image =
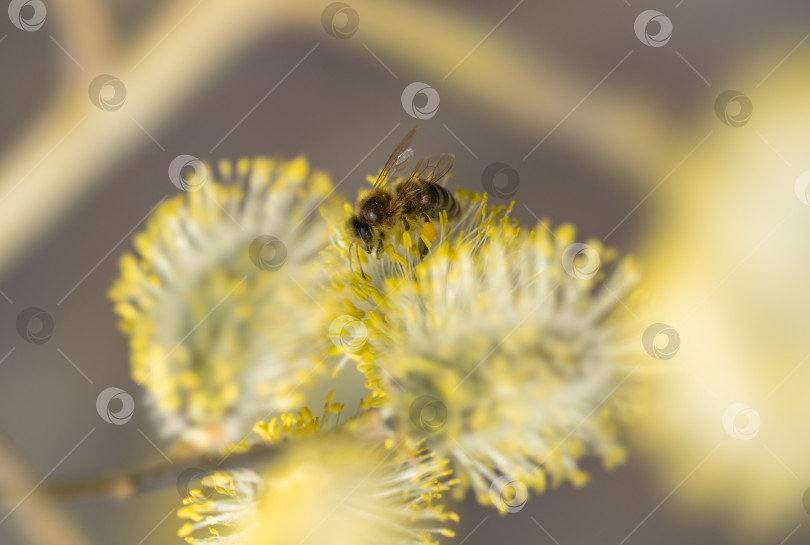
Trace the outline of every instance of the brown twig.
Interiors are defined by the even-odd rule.
[[[276,450],[269,446],[259,446],[249,451],[237,453],[219,459],[203,456],[184,460],[180,463],[160,462],[137,468],[102,475],[74,478],[48,484],[43,487],[43,493],[55,500],[94,499],[103,499],[126,500],[143,493],[175,486],[182,488],[187,485],[189,479],[198,478],[204,474],[235,468],[259,468],[271,460]]]

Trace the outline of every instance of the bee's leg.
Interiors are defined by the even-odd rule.
[[[382,236],[379,240],[376,251],[376,255],[377,259],[381,259],[383,252],[383,241]]]
[[[370,279],[365,274],[362,267],[362,264],[359,252],[359,246],[354,249],[357,249],[355,253],[358,265],[361,275],[364,280]],[[352,248],[355,243],[351,243],[348,250],[349,256],[349,261],[351,272],[354,273],[353,263],[352,256]]]
[[[430,223],[430,218],[427,213],[424,213],[423,215],[425,222]]]
[[[409,231],[410,229],[410,225],[405,216],[403,215],[402,214],[401,218],[403,225],[403,227],[405,231]]]
[[[420,254],[421,257],[425,257],[429,252],[428,248],[422,239],[420,238],[418,242],[418,246]]]

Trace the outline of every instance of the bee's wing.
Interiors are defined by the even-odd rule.
[[[398,174],[407,167],[413,157],[413,151],[410,147],[418,130],[418,126],[410,130],[400,142],[386,162],[374,184],[375,188],[383,186],[390,177]]]
[[[419,184],[413,184],[410,188],[405,191],[397,191],[389,207],[388,215],[392,216],[400,213],[404,206],[420,195],[424,188]]]
[[[421,159],[414,168],[405,181],[411,182],[410,187],[404,191],[397,191],[395,198],[391,205],[389,214],[393,214],[397,213],[409,202],[423,192],[426,185],[431,185],[436,183],[448,173],[452,167],[455,159],[453,154],[439,154]]]
[[[411,166],[414,155],[413,148],[409,148],[400,154],[395,163],[387,173],[384,179],[379,185],[384,185],[389,182],[394,183],[399,179],[404,178],[409,171],[409,167]]]
[[[453,154],[439,154],[424,158],[419,161],[410,175],[408,180],[416,181],[420,181],[432,184],[437,182],[449,172],[454,164],[455,158]]]

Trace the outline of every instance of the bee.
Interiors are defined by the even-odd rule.
[[[346,229],[352,241],[349,248],[350,262],[352,245],[363,246],[368,255],[375,251],[377,259],[382,257],[384,242],[400,225],[407,232],[415,222],[423,219],[422,232],[429,239],[435,239],[436,231],[430,220],[437,219],[442,210],[446,212],[449,220],[457,217],[461,211],[461,207],[451,193],[437,183],[451,170],[455,159],[453,154],[439,154],[419,160],[414,168],[405,177],[414,155],[411,145],[418,129],[414,126],[401,141],[387,160],[369,193],[357,203],[355,212],[347,222]],[[420,236],[419,249],[422,256],[427,254],[428,250]]]

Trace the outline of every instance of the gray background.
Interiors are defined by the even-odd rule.
[[[166,176],[168,162],[181,152],[208,158],[210,149],[318,41],[320,47],[216,149],[215,157],[267,154],[289,157],[301,152],[340,181],[397,122],[401,126],[355,170],[340,188],[348,196],[361,186],[363,176],[378,169],[401,134],[417,122],[400,107],[400,92],[410,81],[427,81],[417,68],[386,60],[396,79],[356,40],[334,40],[318,26],[311,31],[281,31],[257,41],[192,94],[164,127],[151,133],[166,150],[162,151],[148,139],[103,175],[104,181],[59,219],[57,226],[32,243],[0,280],[0,288],[14,303],[0,299],[0,356],[16,349],[0,366],[0,428],[24,454],[38,475],[45,475],[90,429],[96,430],[49,478],[53,481],[162,459],[138,430],[159,440],[143,410],[126,426],[108,426],[97,417],[94,404],[98,391],[112,384],[136,392],[128,374],[126,342],[116,329],[106,292],[117,273],[116,257],[130,244],[126,242],[100,261],[162,196],[176,192]],[[649,2],[612,0],[597,2],[525,2],[496,29],[528,51],[543,51],[588,83],[570,97],[570,108],[631,48],[635,53],[604,85],[615,93],[631,89],[652,99],[667,119],[691,120],[711,117],[716,88],[709,89],[678,59],[661,62],[656,50],[640,44],[632,31],[633,20],[645,8],[661,9],[677,20],[677,32],[672,42],[708,79],[721,78],[760,47],[774,43],[796,44],[810,27],[810,7],[806,2],[696,1]],[[521,184],[515,198],[539,216],[576,223],[583,236],[604,236],[640,199],[632,175],[581,152],[576,143],[552,135],[526,162],[521,159],[552,127],[521,128],[436,84],[442,99],[437,117],[420,122],[417,153],[454,152],[457,158],[454,183],[480,191],[482,170],[493,161],[506,162],[519,170]],[[503,542],[565,545],[620,542],[669,492],[651,484],[652,462],[633,455],[632,445],[628,464],[610,473],[593,466],[593,482],[581,491],[564,487],[531,500],[522,512],[505,518],[468,502],[460,507],[464,516],[456,534],[468,545]],[[59,14],[70,6],[51,5],[44,31],[24,34],[0,16],[0,69],[0,151],[7,152],[38,111],[57,93],[62,76],[75,68],[47,36],[60,37]],[[81,500],[64,506],[97,543],[135,544],[179,543],[176,518],[165,516],[178,505],[174,488],[123,502]],[[737,534],[733,523],[689,512],[673,500],[654,512],[626,543],[697,544],[780,542],[795,524],[774,531],[770,542]],[[28,306],[41,306],[55,318],[55,335],[44,346],[25,343],[15,334],[16,313]],[[109,2],[117,33],[127,37],[149,22],[165,1]],[[443,2],[492,28],[515,4],[509,2]],[[633,248],[652,208],[641,208],[614,235],[611,242],[622,249]],[[12,517],[0,525],[0,543],[24,544]],[[61,349],[94,383],[88,383],[56,349]],[[516,215],[528,222],[534,221],[526,207],[516,206]],[[803,527],[787,543],[801,543],[809,536]],[[61,306],[55,304],[98,264]],[[414,29],[414,40],[438,39]],[[623,138],[623,127],[613,127],[616,139]],[[446,127],[479,157],[474,158]]]

